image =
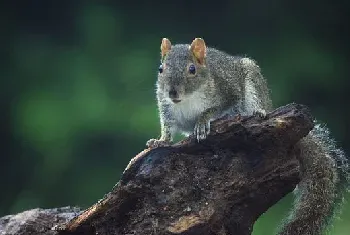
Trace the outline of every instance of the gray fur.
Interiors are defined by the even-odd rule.
[[[207,55],[205,61],[205,67],[198,65],[189,49],[189,44],[179,44],[173,46],[162,62],[164,66],[164,71],[158,75],[157,88],[157,96],[162,134],[161,139],[150,139],[146,145],[153,147],[170,144],[172,137],[177,131],[186,135],[194,133],[198,140],[205,139],[210,129],[210,121],[215,119],[225,114],[236,115],[236,114],[249,115],[256,113],[264,114],[272,109],[272,104],[266,80],[262,76],[259,66],[251,59],[246,57],[234,57],[213,48],[207,48]],[[302,179],[298,186],[297,195],[292,213],[284,222],[280,230],[279,235],[308,235],[321,234],[334,216],[336,209],[340,207],[349,184],[349,167],[343,151],[336,147],[326,128],[316,125],[312,132],[298,143],[301,150],[300,157]],[[172,88],[178,92],[180,103],[174,103],[169,97],[169,92]],[[188,67],[190,63],[196,64],[197,73],[194,77],[188,73]]]
[[[251,59],[242,57],[234,57],[213,48],[207,48],[206,67],[198,65],[189,49],[189,44],[179,44],[173,46],[163,62],[164,68],[163,73],[158,74],[157,89],[157,97],[161,123],[162,135],[161,140],[171,141],[173,135],[178,132],[187,135],[199,130],[198,139],[204,139],[209,130],[210,125],[210,121],[215,119],[225,114],[235,115],[236,114],[244,114],[249,115],[256,111],[263,113],[270,110],[272,105],[269,97],[267,85],[261,74],[260,69],[256,63]],[[177,90],[181,103],[173,103],[169,97],[169,91],[173,89]],[[189,64],[195,64],[197,71],[196,75],[190,75],[187,69]],[[264,94],[265,99],[260,99],[259,94]],[[206,117],[200,117],[206,111],[208,111]],[[151,146],[156,140],[152,140]]]

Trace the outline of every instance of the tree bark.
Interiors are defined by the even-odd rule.
[[[313,127],[313,119],[307,107],[296,104],[290,104],[272,111],[264,118],[259,116],[241,117],[227,117],[214,121],[211,126],[211,132],[207,139],[199,143],[191,137],[171,146],[145,150],[132,159],[115,187],[101,200],[86,210],[80,211],[76,208],[66,208],[42,210],[38,209],[0,218],[0,235],[17,234],[49,235],[47,234],[73,235],[79,234],[90,235],[97,234],[101,235],[120,234],[126,235],[137,234],[182,234],[221,235],[225,234],[238,235],[251,235],[254,222],[269,208],[294,189],[299,180],[299,164],[296,157],[299,150],[298,141],[307,135]]]

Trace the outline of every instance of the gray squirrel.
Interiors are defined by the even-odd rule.
[[[163,37],[161,45],[161,63],[159,68],[156,93],[157,97],[161,128],[161,137],[157,139],[151,139],[146,143],[149,148],[171,145],[175,133],[181,133],[185,135],[193,135],[198,141],[205,140],[210,130],[210,122],[227,114],[232,115],[259,115],[263,117],[273,108],[267,83],[262,74],[260,68],[253,59],[245,57],[237,57],[207,46],[202,38],[195,38],[191,44],[180,44],[172,45],[169,39]],[[311,132],[298,143],[301,147],[301,152],[298,158],[301,165],[301,179],[296,190],[296,199],[292,212],[279,229],[278,235],[311,235],[322,234],[330,223],[335,213],[340,206],[349,185],[349,168],[347,160],[343,151],[336,147],[334,140],[329,137],[329,132],[327,128],[317,124]]]

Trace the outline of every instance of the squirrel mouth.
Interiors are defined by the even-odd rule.
[[[173,103],[178,103],[182,100],[179,99],[171,99]]]

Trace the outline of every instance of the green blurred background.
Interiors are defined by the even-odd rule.
[[[349,76],[350,38],[349,34],[350,2],[318,0],[302,1],[273,0],[269,1],[254,0],[246,1],[149,1],[91,1],[87,0],[55,1],[34,0],[30,1],[1,1],[0,8],[1,93],[0,120],[2,147],[0,162],[0,216],[36,207],[46,208],[75,205],[85,208],[97,201],[117,182],[130,159],[143,149],[148,139],[159,135],[159,125],[154,91],[159,58],[159,48],[162,37],[167,37],[174,43],[190,43],[194,37],[203,37],[207,44],[232,54],[247,55],[257,60],[270,85],[275,106],[296,102],[308,105],[319,120],[327,123],[338,143],[346,152],[350,152],[350,139],[349,124],[350,112],[348,103],[350,86]],[[291,206],[293,198],[289,195],[263,215],[254,228],[254,235],[270,235]],[[330,234],[341,235],[350,234],[350,204],[346,204],[341,218],[332,229]]]

